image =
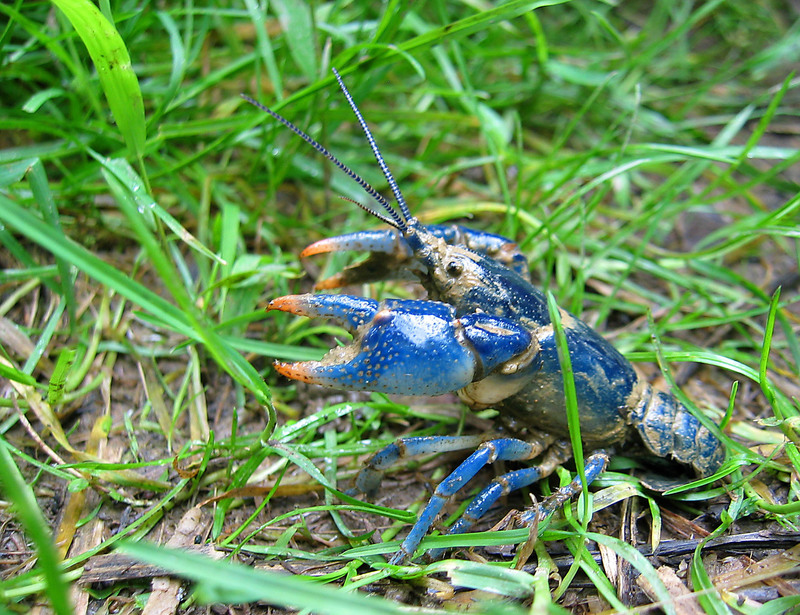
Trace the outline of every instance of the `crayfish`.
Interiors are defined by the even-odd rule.
[[[381,209],[360,205],[392,229],[357,232],[319,241],[304,249],[300,257],[342,250],[367,250],[371,257],[316,285],[320,289],[392,278],[415,277],[427,291],[427,300],[371,299],[347,295],[292,295],[273,299],[267,308],[304,316],[329,318],[353,333],[352,343],[332,350],[320,361],[275,363],[276,370],[289,378],[334,388],[414,395],[456,393],[471,409],[495,408],[505,430],[516,437],[493,435],[402,438],[374,455],[357,477],[354,490],[372,496],[377,490],[384,470],[403,457],[437,452],[475,449],[438,487],[391,562],[397,564],[410,559],[447,501],[488,462],[538,460],[536,464],[498,477],[474,498],[449,533],[467,531],[502,495],[541,480],[571,457],[561,364],[545,295],[530,282],[526,259],[513,242],[500,236],[457,226],[422,225],[411,213],[364,119],[338,73],[333,72],[360,125],[397,203],[395,208],[381,194],[315,140],[275,112],[246,97],[298,135],[360,185]],[[704,476],[715,472],[725,459],[725,450],[719,439],[669,393],[655,390],[611,344],[578,318],[559,310],[573,369],[583,446],[595,452],[586,459],[585,473],[587,484],[604,471],[608,458],[604,449],[633,443],[659,457],[670,456]],[[525,523],[540,518],[581,488],[577,479],[536,510],[521,517]]]

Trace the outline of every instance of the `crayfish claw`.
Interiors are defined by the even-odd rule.
[[[351,295],[315,295],[308,294],[281,297],[272,301],[268,308],[311,317],[323,316],[332,319],[353,334],[353,342],[332,349],[319,361],[292,363],[276,363],[276,370],[287,377],[310,383],[350,390],[364,390],[411,395],[438,395],[459,390],[517,357],[528,352],[534,343],[529,331],[522,325],[509,319],[482,313],[465,315],[458,319],[453,307],[445,303],[413,300],[386,300],[382,302]]]
[[[339,387],[354,390],[365,390],[363,374],[351,368],[348,363],[336,364],[332,362],[332,354],[336,354],[337,348],[332,351],[321,361],[307,361],[290,363],[277,361],[273,364],[275,369],[282,375],[288,378],[311,384],[330,387]]]
[[[392,280],[415,281],[414,271],[421,269],[416,263],[407,259],[401,254],[394,254],[372,253],[369,257],[360,262],[347,267],[334,275],[316,282],[314,286],[314,290],[328,290],[350,286]]]
[[[334,276],[317,282],[314,289],[321,290],[337,288],[349,285],[378,282],[388,280],[416,280],[428,273],[426,268],[415,255],[408,242],[399,231],[393,229],[360,231],[319,240],[306,247],[300,254],[301,258],[328,253],[348,251],[368,252],[370,256],[365,260],[350,266]],[[470,250],[487,256],[511,269],[526,279],[529,277],[527,261],[515,243],[501,236],[452,225],[427,225],[421,228],[432,236],[453,245],[463,245]]]
[[[389,253],[400,251],[404,252],[407,259],[412,257],[411,251],[400,238],[396,231],[386,230],[378,230],[374,231],[362,231],[321,239],[309,245],[299,255],[303,258],[319,254],[346,251],[357,251]]]
[[[313,368],[307,364],[312,362],[286,362],[276,361],[272,364],[276,371],[285,377],[295,380],[299,380],[308,383],[319,384],[313,373]]]
[[[278,297],[270,302],[267,307],[267,311],[276,310],[307,317],[322,317],[330,319],[353,334],[364,323],[373,319],[379,310],[379,305],[377,301],[361,297],[348,295],[323,295],[303,294]]]
[[[340,272],[315,284],[315,290],[327,290],[352,285],[377,282],[392,279],[400,279],[411,280],[416,279],[409,271],[415,268],[421,270],[420,266],[412,257],[412,252],[406,243],[397,232],[388,230],[357,232],[319,240],[309,245],[301,252],[300,257],[305,258],[316,255],[335,252],[352,251],[368,252],[369,256],[366,260],[352,265]]]

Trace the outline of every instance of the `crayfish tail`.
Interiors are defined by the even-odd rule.
[[[707,476],[714,473],[725,462],[726,452],[723,443],[707,428],[681,403],[672,395],[662,391],[656,391],[649,385],[645,385],[640,401],[631,414],[631,421],[647,448],[654,454],[661,457],[671,456],[679,462],[693,467],[700,476]]]

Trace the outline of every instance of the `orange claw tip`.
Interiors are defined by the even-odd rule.
[[[290,379],[303,381],[309,383],[315,383],[316,379],[312,376],[311,371],[307,366],[307,362],[286,362],[276,361],[272,364],[275,370],[282,375]]]
[[[326,238],[315,242],[306,247],[299,255],[300,259],[319,254],[331,252],[336,250],[336,242],[330,238]]]
[[[314,290],[318,291],[321,290],[327,290],[340,288],[344,286],[347,281],[343,275],[339,273],[325,279],[317,281],[314,286]]]
[[[300,311],[301,305],[300,295],[287,295],[271,300],[266,309],[267,311],[276,310],[297,314]]]

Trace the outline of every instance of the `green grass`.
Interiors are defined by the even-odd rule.
[[[206,541],[267,561],[326,562],[316,612],[397,611],[378,595],[363,603],[352,592],[379,593],[387,586],[416,605],[423,587],[444,597],[456,586],[507,596],[510,609],[562,612],[592,594],[619,612],[627,607],[604,569],[586,551],[589,539],[611,548],[654,584],[656,600],[668,600],[652,563],[610,530],[605,537],[585,518],[582,500],[541,531],[529,568],[515,571],[513,561],[446,560],[425,566],[387,567],[383,557],[429,495],[406,463],[391,472],[410,485],[405,510],[340,497],[365,458],[400,435],[473,433],[493,417],[490,410],[471,418],[457,401],[403,405],[378,395],[351,403],[277,379],[270,361],[318,358],[341,331],[325,323],[262,311],[270,298],[311,289],[297,254],[314,239],[380,225],[339,195],[364,202],[361,190],[294,136],[238,97],[243,91],[283,114],[383,191],[386,185],[330,71],[338,68],[369,124],[413,211],[425,222],[457,221],[514,238],[530,260],[533,280],[563,306],[602,331],[654,381],[663,379],[682,401],[723,432],[731,450],[727,483],[707,481],[657,497],[640,485],[641,463],[620,453],[593,489],[594,514],[618,520],[626,507],[648,507],[649,542],[658,540],[666,509],[691,518],[713,505],[723,509],[719,521],[705,521],[712,534],[735,532],[738,521],[796,529],[800,512],[797,384],[799,368],[798,289],[797,79],[790,71],[800,43],[800,20],[784,3],[667,1],[647,5],[586,2],[430,3],[269,3],[179,5],[61,1],[0,5],[0,101],[0,431],[4,532],[24,532],[39,556],[31,566],[5,570],[0,596],[15,612],[25,612],[44,594],[58,612],[70,612],[59,570],[73,586],[89,558],[119,546],[197,581],[196,601],[260,601],[314,610],[314,603],[292,601],[303,580],[180,558],[136,544],[163,536],[190,506],[222,493],[230,495],[203,507],[212,515]],[[773,612],[752,602],[736,604],[738,588],[719,590],[698,546],[688,573],[706,612]],[[428,548],[522,544],[530,533],[526,528],[426,538]],[[92,522],[105,527],[105,539],[65,556],[47,537],[80,538]],[[562,540],[576,562],[551,583],[548,546]],[[338,255],[305,263],[316,279],[341,269],[350,256]],[[412,296],[413,287],[389,281],[362,289],[363,294]],[[123,580],[96,602],[140,594],[148,585]],[[421,460],[421,471],[434,483],[453,465]],[[126,525],[109,529],[127,508],[133,512]],[[587,578],[597,589],[577,589]]]

